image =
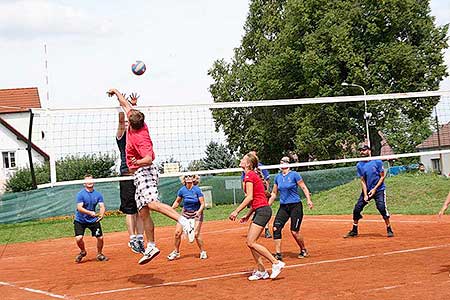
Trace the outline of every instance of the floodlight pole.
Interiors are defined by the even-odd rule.
[[[367,112],[367,101],[365,97],[364,100],[364,117],[366,129],[366,133],[367,143],[368,147],[371,148],[371,145],[369,131],[369,120],[371,116],[371,114]],[[344,82],[340,85],[347,87],[357,87],[362,89],[364,96],[366,96],[366,90],[361,85],[350,83]]]

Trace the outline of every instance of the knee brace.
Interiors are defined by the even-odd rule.
[[[283,238],[282,237],[282,229],[283,227],[281,223],[275,222],[273,225],[273,237],[275,240]]]

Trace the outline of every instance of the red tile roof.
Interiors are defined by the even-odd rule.
[[[450,146],[450,121],[449,123],[441,126],[439,130],[440,142],[440,146],[442,147],[446,147],[446,148]],[[415,148],[420,149],[431,149],[435,148],[436,149],[439,147],[437,130],[429,137]]]
[[[26,111],[30,108],[41,108],[41,104],[38,91],[38,88],[34,87],[29,88],[4,89],[0,89],[0,113],[22,112]]]

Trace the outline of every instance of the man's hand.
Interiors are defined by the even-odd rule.
[[[130,97],[127,98],[128,102],[133,106],[137,105],[137,102],[140,96],[136,93],[131,93]]]
[[[236,210],[234,211],[229,215],[229,219],[233,221],[235,221],[237,217],[238,214]]]
[[[368,196],[369,198],[374,196],[377,190],[376,189],[375,187],[374,189],[370,190],[368,194]]]

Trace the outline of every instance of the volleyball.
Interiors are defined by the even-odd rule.
[[[140,75],[144,74],[144,73],[146,70],[146,65],[141,61],[136,61],[136,63],[132,64],[132,71],[134,74],[139,76]]]

